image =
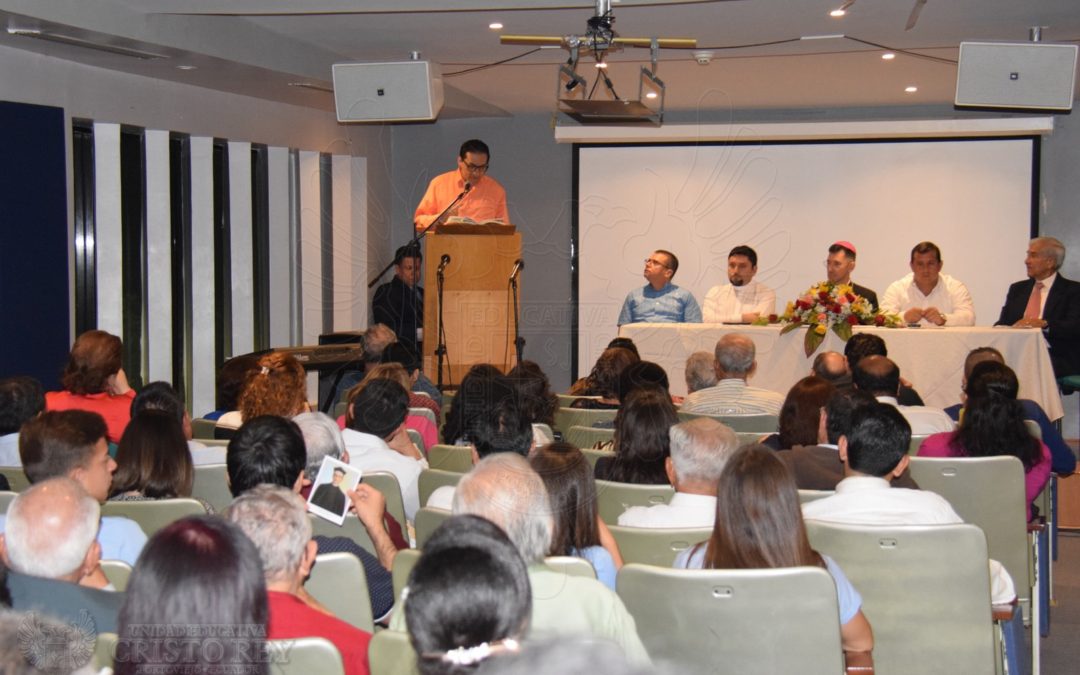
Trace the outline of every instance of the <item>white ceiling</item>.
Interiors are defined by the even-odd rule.
[[[411,50],[441,64],[449,87],[446,117],[553,110],[557,65],[568,57],[562,49],[544,49],[502,65],[462,74],[456,72],[525,54],[530,47],[502,46],[488,24],[500,20],[506,33],[562,35],[583,33],[595,3],[577,0],[205,0],[0,0],[0,16],[11,26],[38,26],[93,41],[136,47],[168,56],[164,59],[142,60],[0,33],[1,44],[109,68],[325,109],[333,107],[330,94],[288,85],[299,81],[329,88],[332,62],[406,60]],[[849,107],[949,105],[954,97],[958,43],[965,40],[1026,41],[1029,26],[1043,26],[1044,41],[1080,42],[1080,0],[928,0],[913,30],[903,29],[915,0],[857,0],[843,19],[827,16],[842,0],[727,0],[680,2],[622,0],[614,4],[615,30],[624,37],[696,37],[700,49],[712,48],[717,55],[707,67],[698,65],[689,51],[663,50],[657,74],[667,83],[667,110],[731,111],[776,108],[815,109]],[[609,57],[614,85],[622,98],[636,98],[638,65],[648,65],[648,50],[629,49]],[[889,63],[880,58],[883,50],[866,42],[906,51]],[[585,56],[579,71],[591,81],[595,70]],[[847,36],[812,40],[798,38],[824,35]],[[743,45],[794,40],[755,48]],[[903,91],[909,84],[919,87],[915,94]]]

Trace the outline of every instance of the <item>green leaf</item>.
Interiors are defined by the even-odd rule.
[[[782,335],[793,331],[803,326],[803,323],[788,323],[781,329],[780,334]]]
[[[819,334],[813,328],[807,329],[807,331],[804,341],[805,356],[810,357],[823,341],[824,336]]]
[[[851,338],[852,334],[852,328],[850,324],[845,321],[841,321],[833,324],[832,328],[833,332],[845,342]]]

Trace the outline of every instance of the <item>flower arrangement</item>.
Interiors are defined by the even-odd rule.
[[[805,353],[808,357],[818,348],[830,329],[845,342],[852,336],[852,327],[856,325],[871,325],[893,327],[902,326],[901,317],[880,311],[874,312],[866,299],[856,294],[851,285],[824,281],[813,286],[795,300],[788,303],[784,313],[774,320],[786,324],[780,332],[784,334],[805,326],[807,330],[804,340]]]

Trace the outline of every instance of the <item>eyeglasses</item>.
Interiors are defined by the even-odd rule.
[[[668,268],[668,265],[660,261],[650,258],[644,260],[645,265],[650,265],[658,266]]]
[[[464,166],[468,172],[473,173],[484,173],[488,170],[489,166],[488,164],[480,165],[475,165],[463,160],[461,160]]]

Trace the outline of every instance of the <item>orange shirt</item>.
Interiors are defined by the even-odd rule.
[[[130,389],[125,395],[114,396],[105,392],[95,394],[79,395],[64,390],[46,393],[46,410],[70,410],[75,409],[98,413],[104,418],[107,428],[107,441],[118,443],[130,419],[130,408],[136,392]]]
[[[505,223],[510,223],[506,202],[506,194],[504,188],[492,178],[485,176],[475,184],[457,207],[457,215],[470,218],[477,221],[500,219]],[[458,171],[454,170],[440,175],[432,180],[414,215],[414,219],[417,229],[424,228],[449,205],[464,190],[464,183]]]

